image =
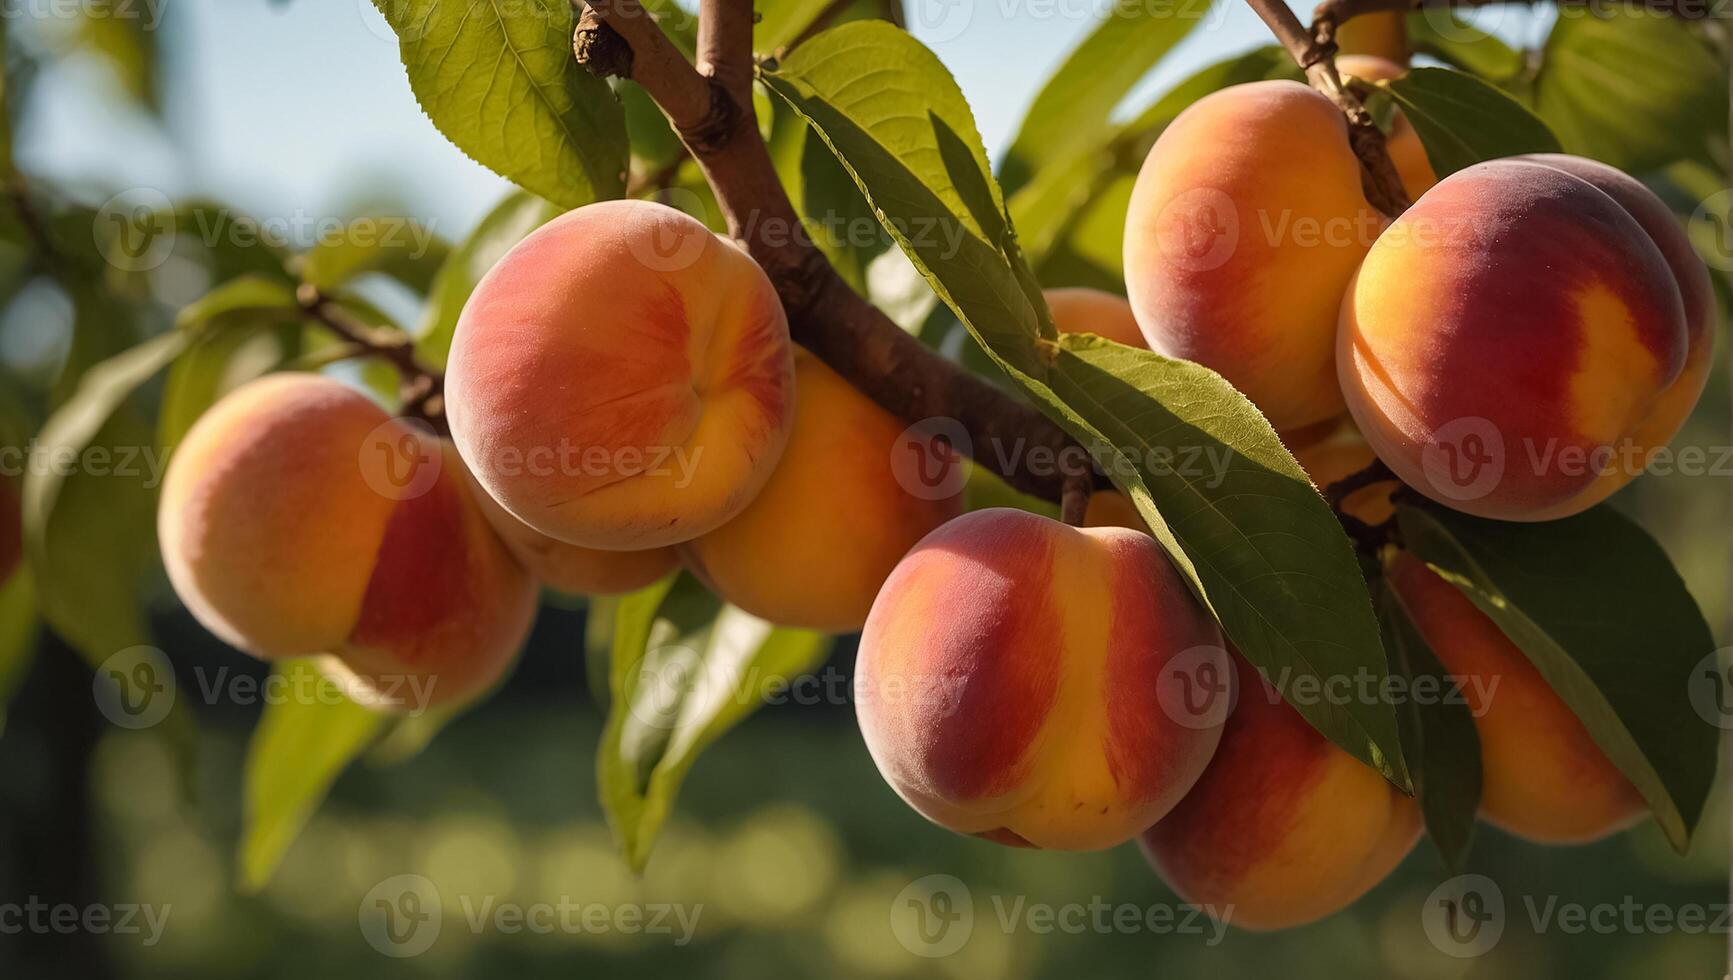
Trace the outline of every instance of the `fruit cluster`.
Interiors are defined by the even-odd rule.
[[[221,638],[260,657],[323,655],[328,667],[395,709],[474,699],[502,677],[530,629],[537,583],[578,594],[632,591],[684,566],[726,601],[779,624],[861,634],[856,691],[861,731],[879,770],[911,805],[940,826],[1010,845],[1087,850],[1136,839],[1178,893],[1254,929],[1296,925],[1343,907],[1384,877],[1419,836],[1417,804],[1314,730],[1227,641],[1123,495],[1094,494],[1081,528],[1009,508],[964,513],[959,487],[912,486],[896,465],[912,449],[934,473],[956,464],[942,442],[921,438],[793,343],[773,284],[746,254],[689,217],[657,204],[619,200],[575,210],[528,236],[479,283],[456,330],[443,392],[450,436],[390,415],[356,391],[316,375],[274,375],[236,389],[200,420],[174,455],[162,496],[159,533],[170,578],[192,612]],[[1172,122],[1149,153],[1130,202],[1124,251],[1129,301],[1085,289],[1046,294],[1059,329],[1091,332],[1215,368],[1264,412],[1320,487],[1382,460],[1407,485],[1467,512],[1520,521],[1566,516],[1606,498],[1670,438],[1695,403],[1708,367],[1713,303],[1706,278],[1668,209],[1634,179],[1588,160],[1554,156],[1491,161],[1437,180],[1411,127],[1395,119],[1390,151],[1415,204],[1393,221],[1368,205],[1342,116],[1328,100],[1296,82],[1240,84],[1202,99]],[[1468,679],[1485,755],[1484,817],[1536,841],[1586,841],[1634,821],[1642,802],[1521,652],[1453,587],[1414,559],[1396,556],[1388,573],[1419,628],[1452,672]],[[1534,472],[1509,464],[1468,492],[1454,482],[1464,457],[1542,440],[1597,458],[1628,443],[1636,465]],[[1359,490],[1342,507],[1368,524],[1389,519],[1391,483]],[[1388,61],[1343,58],[1343,70],[1375,79],[1401,71]],[[432,692],[413,706],[384,696],[404,678]]]

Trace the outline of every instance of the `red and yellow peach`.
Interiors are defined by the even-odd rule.
[[[673,208],[642,201],[608,201],[572,211],[524,238],[482,279],[461,315],[450,356],[445,390],[453,439],[479,481],[503,507],[540,533],[566,543],[606,550],[646,550],[688,541],[721,525],[744,509],[770,476],[789,436],[794,404],[792,356],[783,308],[768,278],[746,253]]]
[[[316,375],[278,373],[239,387],[198,419],[170,460],[159,504],[159,534],[165,566],[177,593],[200,622],[231,645],[265,659],[329,654],[340,671],[353,675],[369,705],[404,710],[469,700],[492,686],[512,663],[528,632],[535,606],[534,584],[499,541],[472,494],[455,449],[418,427],[392,418],[357,391]]]
[[[1124,345],[1142,348],[1148,347],[1128,301],[1123,297],[1098,289],[1079,287],[1045,289],[1043,295],[1057,330],[1063,333],[1092,333]]]
[[[1167,813],[1193,785],[1216,747],[1225,703],[1197,686],[1206,676],[1225,686],[1228,664],[1220,633],[1150,536],[1121,528],[1078,529],[1023,511],[988,508],[951,521],[920,542],[893,572],[874,604],[862,635],[856,671],[856,694],[861,732],[882,775],[919,812],[942,827],[1006,844],[1072,850],[1105,848],[1124,842]]]
[[[1161,876],[1186,901],[1203,907],[1219,919],[1250,930],[1272,930],[1309,923],[1344,908],[1386,877],[1412,848],[1422,825],[1417,804],[1374,771],[1315,731],[1242,657],[1233,655],[1238,693],[1215,756],[1192,791],[1165,817],[1148,829],[1140,839],[1144,852]]]
[[[961,513],[961,492],[940,496],[916,495],[900,483],[892,462],[896,452],[932,452],[929,446],[913,449],[899,444],[907,427],[870,400],[814,356],[798,348],[795,356],[798,397],[792,436],[773,475],[751,504],[727,524],[679,547],[684,562],[714,593],[748,612],[778,624],[834,632],[852,632],[862,626],[882,585],[904,555],[929,532]]]
[[[1369,444],[1404,482],[1450,507],[1488,518],[1537,521],[1578,513],[1610,491],[1602,475],[1620,484],[1635,474],[1614,464],[1620,448],[1641,433],[1686,364],[1689,343],[1680,288],[1655,242],[1624,207],[1592,184],[1555,166],[1510,158],[1476,165],[1454,173],[1425,194],[1376,241],[1342,301],[1337,361],[1348,406]]]

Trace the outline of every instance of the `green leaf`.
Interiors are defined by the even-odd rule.
[[[1070,147],[1096,142],[1108,130],[1111,113],[1131,88],[1204,19],[1191,0],[1116,0],[1098,27],[1069,56],[1037,94],[1003,162],[1001,178],[1008,192],[1015,192],[1049,164],[1066,156]]]
[[[1498,84],[1508,83],[1516,79],[1525,69],[1524,56],[1495,36],[1476,27],[1448,8],[1430,7],[1410,14],[1407,19],[1409,43],[1414,50],[1437,58],[1453,67]]]
[[[326,681],[309,660],[282,661],[274,666],[272,682],[289,696],[268,701],[249,744],[244,775],[243,827],[237,857],[238,887],[245,892],[257,892],[267,884],[289,848],[330,790],[337,777],[382,731],[388,718],[342,697],[337,686]]]
[[[802,124],[800,128],[805,132],[800,158],[800,212],[812,229],[813,238],[839,273],[858,293],[867,293],[867,270],[873,260],[887,250],[889,246],[865,197],[820,137]]]
[[[1698,37],[1683,20],[1648,9],[1614,4],[1562,9],[1545,46],[1535,89],[1536,110],[1558,133],[1569,152],[1592,157],[1633,173],[1652,170],[1680,159],[1705,159],[1712,144],[1725,148],[1728,120],[1727,70],[1708,43]]]
[[[1397,515],[1408,549],[1460,589],[1512,639],[1582,722],[1607,756],[1638,788],[1673,846],[1683,852],[1697,824],[1716,771],[1719,729],[1695,712],[1689,693],[1695,672],[1716,648],[1710,629],[1667,555],[1643,530],[1607,505],[1561,521],[1517,524],[1474,518],[1428,503],[1401,505]]]
[[[37,440],[42,459],[68,461],[68,465],[32,466],[23,485],[23,528],[26,552],[37,580],[43,618],[94,665],[121,650],[147,642],[149,632],[142,613],[138,591],[140,577],[155,564],[155,485],[162,461],[149,428],[128,398],[190,346],[196,334],[174,331],[156,337],[88,370],[73,395],[47,420]]]
[[[224,394],[243,383],[277,367],[298,345],[301,314],[293,289],[284,281],[250,274],[224,283],[183,309],[177,318],[177,329],[198,332],[196,342],[173,362],[166,380],[157,424],[158,444],[169,451],[178,444],[192,424]],[[260,333],[266,326],[283,328],[271,333]]]
[[[1359,566],[1334,517],[1260,413],[1219,376],[1202,367],[1086,337],[1055,335],[1033,276],[1016,250],[969,111],[952,78],[919,42],[887,26],[850,25],[824,33],[801,47],[767,80],[807,118],[855,178],[896,240],[995,363],[1089,450],[1131,497],[1154,533],[1248,658],[1280,683],[1315,676],[1382,676],[1386,668],[1375,617]],[[1297,706],[1321,732],[1405,787],[1394,712],[1388,705],[1335,705],[1309,699]],[[933,225],[955,234],[954,247],[935,248],[910,230]]]
[[[866,194],[889,232],[949,306],[973,312],[976,326],[1018,367],[1032,371],[1037,364],[1036,337],[1054,332],[1031,301],[1009,256],[1015,248],[999,188],[995,183],[970,109],[950,74],[930,51],[904,32],[884,22],[856,22],[826,31],[800,46],[776,70],[762,73],[766,84],[808,120]]]
[[[1521,154],[1559,151],[1559,142],[1545,123],[1504,92],[1470,75],[1443,68],[1415,68],[1402,78],[1378,82],[1379,89],[1389,92],[1414,127],[1439,178],[1468,166],[1486,160]]]
[[[620,599],[615,607],[614,657],[610,674],[611,706],[597,761],[600,797],[626,861],[635,872],[643,870],[684,778],[701,751],[755,710],[775,684],[810,670],[822,661],[830,642],[823,634],[778,628],[712,598],[690,575],[682,574]]]
[[[559,207],[526,192],[514,192],[488,213],[465,241],[452,251],[433,280],[424,317],[417,332],[416,351],[434,366],[444,368],[460,313],[479,281],[508,251],[526,236],[561,213]]]
[[[381,273],[391,277],[418,294],[425,295],[450,251],[450,246],[419,221],[402,217],[374,216],[354,219],[325,235],[298,259],[302,281],[329,293],[368,273]]]
[[[76,31],[79,42],[107,63],[125,93],[152,114],[161,112],[161,96],[158,63],[157,31],[160,26],[160,7],[155,4],[130,2],[126,0],[89,0],[80,6],[84,12]]]
[[[1481,750],[1473,716],[1456,682],[1416,628],[1397,591],[1381,581],[1379,591],[1379,616],[1392,669],[1405,678],[1410,696],[1398,712],[1404,756],[1409,765],[1416,796],[1427,832],[1453,875],[1463,871],[1472,842],[1481,795],[1482,773]],[[1428,692],[1438,692],[1437,700],[1420,696]]]
[[[832,4],[832,0],[760,0],[755,6],[758,19],[753,31],[753,47],[756,52],[771,53],[794,42]]]
[[[579,65],[571,52],[575,21],[568,0],[529,0],[507,5],[481,0],[373,0],[399,37],[402,58],[414,93],[430,119],[464,153],[527,190],[570,209],[623,193],[628,148],[624,112],[609,86]]]

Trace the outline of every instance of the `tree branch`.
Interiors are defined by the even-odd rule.
[[[1386,215],[1393,217],[1401,213],[1410,203],[1400,177],[1388,153],[1384,136],[1358,98],[1345,88],[1335,66],[1334,22],[1325,33],[1310,32],[1282,0],[1247,0],[1306,74],[1312,87],[1331,100],[1344,113],[1349,129],[1350,143],[1362,166],[1362,186],[1368,201]]]
[[[413,340],[398,330],[374,327],[357,319],[335,301],[311,284],[303,284],[297,289],[296,298],[304,314],[321,324],[346,343],[345,356],[377,356],[392,364],[401,377],[400,395],[404,414],[428,421],[443,434],[447,431],[443,413],[443,374],[416,358]]]
[[[771,278],[787,313],[793,338],[888,412],[910,422],[945,418],[957,420],[971,436],[974,459],[1021,491],[1058,502],[1065,473],[1034,471],[1019,463],[1031,458],[1076,459],[1080,452],[1066,433],[1036,410],[930,349],[852,290],[813,243],[785,191],[754,120],[751,105],[751,13],[746,0],[704,0],[700,16],[700,63],[723,74],[708,78],[685,60],[635,0],[596,0],[580,18],[575,45],[580,62],[598,71],[593,55],[601,39],[585,36],[612,31],[631,49],[628,73],[661,107],[703,171],[719,202],[731,237],[740,242]]]

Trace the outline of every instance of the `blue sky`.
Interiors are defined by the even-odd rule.
[[[171,52],[169,131],[157,133],[115,102],[105,70],[89,59],[62,59],[50,65],[41,84],[41,101],[19,143],[26,171],[92,187],[153,187],[173,196],[208,193],[263,218],[294,222],[342,213],[359,197],[388,196],[450,238],[460,237],[503,194],[506,184],[447,144],[418,110],[399,63],[396,44],[369,0],[299,0],[279,5],[260,0],[137,0],[140,8],[160,15],[162,44]],[[1098,20],[1105,0],[911,0],[911,27],[950,66],[973,106],[990,150],[997,157],[1044,79]],[[1146,101],[1197,67],[1268,40],[1268,34],[1246,4],[1225,0],[1128,100],[1130,106]]]

